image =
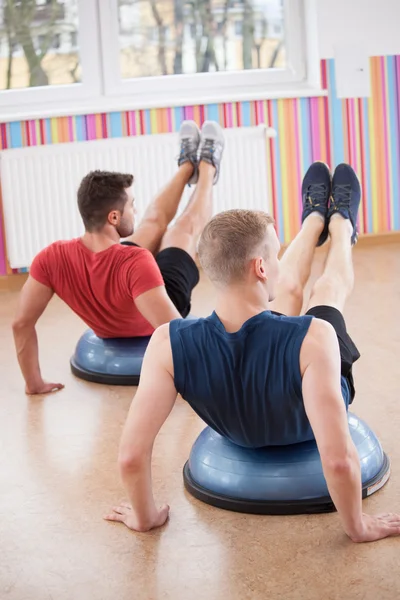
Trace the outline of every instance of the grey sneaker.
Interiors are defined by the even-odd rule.
[[[183,121],[181,125],[179,134],[180,148],[180,153],[178,159],[178,166],[179,166],[187,162],[191,162],[194,168],[193,174],[187,184],[195,184],[198,180],[198,150],[200,142],[200,131],[197,125],[194,121]]]
[[[207,162],[215,167],[214,185],[217,183],[220,171],[220,163],[222,158],[224,147],[224,138],[223,131],[219,124],[213,121],[206,121],[203,125],[201,130],[200,153],[199,160]]]

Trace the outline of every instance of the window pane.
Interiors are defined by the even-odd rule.
[[[247,69],[285,68],[285,62],[283,0],[119,0],[119,36],[121,73],[123,78],[224,71],[235,71]]]
[[[77,50],[78,15],[78,0],[0,0],[0,90],[76,83],[81,81],[81,68],[79,54]]]

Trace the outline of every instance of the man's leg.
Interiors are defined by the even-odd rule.
[[[167,230],[168,225],[175,216],[185,187],[193,173],[193,165],[189,162],[181,165],[173,178],[152,202],[148,207],[139,225],[135,231],[127,240],[147,249],[154,254],[159,250],[162,238]]]
[[[178,161],[178,172],[148,207],[136,231],[126,240],[148,249],[155,255],[158,251],[163,237],[167,230],[169,224],[175,216],[186,184],[197,182],[198,172],[198,162],[197,155],[200,138],[200,133],[196,124],[191,121],[184,121],[180,130],[180,153]]]
[[[303,304],[303,290],[309,278],[316,245],[324,227],[324,220],[322,216],[316,212],[310,214],[304,221],[300,231],[285,252],[280,262],[280,275],[275,298],[270,304],[270,309],[288,316],[295,316],[299,315]]]
[[[328,321],[334,328],[338,338],[341,362],[341,374],[347,381],[350,395],[349,402],[353,402],[355,391],[352,370],[352,365],[360,356],[358,349],[347,332],[346,324],[342,312],[347,298],[351,293],[354,282],[354,276],[352,256],[352,246],[357,240],[356,222],[361,196],[361,188],[356,174],[349,165],[342,164],[337,167],[334,174],[332,184],[332,198],[328,216],[331,244],[323,273],[313,286],[308,307],[307,314]]]
[[[199,171],[198,182],[187,206],[176,222],[165,234],[161,243],[161,251],[171,247],[182,249],[195,259],[198,240],[205,226],[212,216],[212,187],[217,182],[224,143],[222,131],[217,123],[206,122],[202,128],[201,137]]]
[[[326,219],[331,188],[331,179],[328,167],[319,161],[311,165],[303,179],[302,190],[303,207],[302,228],[285,252],[280,262],[280,276],[274,301],[270,303],[271,310],[290,316],[299,315],[303,304],[303,290],[309,278],[316,245],[324,243],[327,238]]]
[[[312,289],[308,309],[321,305],[333,307],[342,312],[346,301],[353,288],[354,282],[354,275],[352,257],[352,251],[351,238],[353,227],[351,223],[348,219],[344,219],[339,213],[331,217],[329,225],[329,231],[331,240],[330,248],[322,275],[315,283]]]
[[[349,165],[341,164],[336,168],[332,183],[332,199],[328,217],[329,221],[329,231],[331,239],[331,245],[322,275],[315,283],[312,290],[308,308],[319,306],[331,306],[342,312],[346,300],[353,288],[354,282],[354,276],[352,256],[352,246],[357,240],[356,222],[361,196],[361,188],[356,174]]]
[[[198,183],[185,210],[173,226],[167,231],[162,240],[160,253],[155,257],[164,280],[167,293],[182,316],[186,317],[190,312],[192,291],[199,281],[199,273],[195,261],[198,240],[206,224],[212,216],[212,187],[218,181],[221,160],[224,146],[223,132],[217,123],[207,122],[203,125],[201,134],[200,153],[200,160],[198,170]]]
[[[205,226],[212,216],[212,191],[215,172],[215,168],[211,165],[202,161],[199,165],[199,179],[195,189],[185,209],[182,214],[171,228],[167,230],[161,241],[160,251],[172,247],[179,248],[186,251],[194,260],[196,253],[197,242]]]

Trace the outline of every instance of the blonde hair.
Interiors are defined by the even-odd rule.
[[[240,209],[233,209],[218,214],[210,220],[203,231],[199,242],[198,251],[201,265],[210,280],[217,284],[227,285],[243,278],[249,261],[256,257],[257,253],[262,254],[266,259],[268,252],[265,242],[268,226],[276,224],[274,220],[268,213],[260,211]]]

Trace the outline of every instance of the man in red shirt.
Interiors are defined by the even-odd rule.
[[[29,277],[21,292],[13,329],[18,359],[26,384],[26,394],[43,394],[62,389],[63,384],[43,381],[39,365],[36,323],[55,292],[101,338],[143,336],[151,335],[157,327],[174,319],[187,316],[190,310],[191,291],[199,281],[198,269],[194,261],[198,238],[212,214],[212,186],[217,182],[224,145],[222,130],[217,123],[207,121],[200,132],[194,121],[184,121],[180,131],[180,152],[178,160],[178,172],[149,206],[138,228],[134,232],[134,201],[131,190],[133,175],[94,170],[84,177],[78,191],[78,206],[85,228],[85,233],[81,238],[53,243],[38,254],[31,265]],[[185,187],[188,183],[197,185],[184,212],[168,230],[168,225],[175,216]]]

